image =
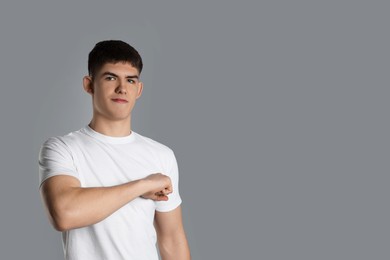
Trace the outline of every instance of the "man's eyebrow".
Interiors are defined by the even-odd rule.
[[[114,73],[108,71],[103,73],[102,73],[101,77],[106,76],[120,77]],[[135,75],[129,75],[125,77],[128,78],[134,78],[139,79],[139,76]]]

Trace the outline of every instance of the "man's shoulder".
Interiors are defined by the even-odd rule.
[[[83,138],[83,136],[82,129],[78,129],[80,130],[73,131],[63,135],[61,135],[50,137],[44,141],[43,146],[70,146],[75,143],[79,143]]]
[[[152,149],[157,150],[163,153],[172,154],[173,154],[173,150],[171,148],[164,144],[149,137],[144,136],[138,133],[134,132],[137,138],[142,144],[151,148]]]

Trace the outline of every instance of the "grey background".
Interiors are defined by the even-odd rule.
[[[146,1],[140,4],[123,1],[38,1],[2,1],[0,5],[0,80],[1,152],[0,201],[1,205],[0,238],[0,259],[62,259],[60,236],[49,224],[40,201],[38,190],[38,153],[41,143],[50,136],[61,135],[80,128],[88,123],[91,115],[90,97],[82,91],[81,80],[86,73],[87,54],[96,42],[105,39],[122,39],[136,47],[143,57],[145,66],[142,78],[146,88],[134,111],[133,130],[162,142],[174,149],[179,163],[185,225],[194,259],[385,259],[389,258],[389,120],[389,2],[384,1]]]

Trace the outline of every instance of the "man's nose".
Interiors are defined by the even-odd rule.
[[[120,80],[119,82],[118,80],[119,83],[116,89],[116,93],[124,94],[128,93],[126,91],[126,87],[124,82]]]

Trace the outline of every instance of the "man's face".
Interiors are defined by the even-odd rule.
[[[141,96],[143,86],[139,79],[139,71],[129,63],[117,62],[119,63],[107,63],[97,72],[93,78],[89,76],[84,77],[84,89],[91,94],[93,98],[93,103],[94,117],[104,118],[106,120],[117,121],[129,119],[133,108],[137,99]]]

